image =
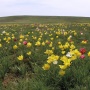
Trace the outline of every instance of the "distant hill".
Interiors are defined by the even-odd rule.
[[[0,23],[90,23],[90,17],[80,17],[66,16],[9,16],[7,17],[0,17]]]

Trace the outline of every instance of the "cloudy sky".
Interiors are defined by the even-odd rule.
[[[79,16],[90,17],[90,0],[0,0],[0,17],[5,16],[20,15],[38,15],[43,16],[41,15],[47,16],[45,15],[52,16]]]

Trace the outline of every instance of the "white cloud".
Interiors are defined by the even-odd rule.
[[[22,14],[27,15],[27,14],[30,15],[54,15],[63,16],[61,15],[66,16],[89,16],[90,18],[90,9],[89,11],[90,5],[89,6],[90,2],[89,0],[3,0],[1,1],[0,2],[0,16],[15,15],[24,15]]]

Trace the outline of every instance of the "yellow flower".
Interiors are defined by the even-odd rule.
[[[68,33],[66,32],[64,32],[65,37]]]
[[[26,37],[25,40],[28,40]]]
[[[31,54],[30,50],[28,53],[27,51],[27,55],[31,55]]]
[[[44,70],[48,70],[50,67],[50,65],[48,64],[44,64],[44,66],[42,67]]]
[[[13,49],[17,49],[18,47],[19,46],[15,45],[14,44]]]
[[[61,57],[60,60],[64,62],[65,61],[68,59],[65,55]]]
[[[66,39],[69,41],[72,39],[69,37]]]
[[[19,60],[23,60],[23,55],[21,55],[16,58]]]
[[[63,49],[67,49],[69,46],[69,44],[66,44],[62,46],[65,48]]]
[[[59,45],[59,48],[62,49],[64,48],[63,45]]]
[[[88,41],[84,40],[80,43],[85,44],[87,44],[87,42]]]
[[[90,52],[89,50],[88,55],[90,58]]]
[[[50,41],[46,40],[45,43],[48,43]]]
[[[64,70],[60,70],[59,73],[62,77],[65,73],[65,71]]]
[[[71,59],[68,59],[62,62],[64,62],[64,65],[69,66],[71,65],[70,61],[71,63]]]
[[[58,35],[60,35],[60,31],[59,31],[55,33]]]
[[[58,36],[55,37],[58,38]]]
[[[6,36],[5,38],[2,39],[5,40],[6,40]]]
[[[41,38],[38,38],[38,41],[41,41]]]
[[[74,36],[78,35],[76,34],[78,33],[74,32]]]
[[[24,35],[20,35],[20,39],[23,39],[24,37]]]
[[[20,41],[18,44],[21,45]]]
[[[58,42],[59,46],[61,43],[62,42]]]
[[[24,39],[20,39],[20,42],[24,41],[22,40]]]
[[[40,44],[40,41],[37,41],[35,45],[38,46],[40,46],[41,42]]]
[[[52,51],[53,50],[56,48],[52,47]]]
[[[67,68],[67,65],[59,65],[60,68],[64,70]]]
[[[9,36],[7,39],[8,41],[12,39],[10,38]]]
[[[6,42],[9,43],[11,43],[7,40]]]
[[[32,35],[32,37],[35,41],[37,38],[38,37],[33,37]]]
[[[50,43],[49,47],[52,47],[52,43]]]
[[[30,32],[27,33],[30,34]]]
[[[52,40],[55,38],[50,38]]]
[[[81,55],[81,53],[76,49],[75,48],[74,52],[79,58]]]
[[[69,47],[72,49],[75,49],[75,46],[73,44]]]
[[[59,56],[57,55],[52,55],[47,58],[47,60],[48,58],[47,63],[51,63],[58,60],[59,58]]]
[[[6,33],[7,37],[9,34],[10,33]]]
[[[65,51],[60,52],[63,54],[65,54]]]
[[[64,70],[68,67],[65,65],[59,65],[60,68]]]
[[[52,50],[47,50],[43,53],[50,55],[54,53],[53,52]]]
[[[42,46],[45,46],[45,42],[42,42]]]
[[[2,44],[0,44],[0,47],[2,47]]]
[[[27,47],[31,47],[32,44],[29,42],[27,43]]]
[[[16,37],[12,36],[12,40],[13,39]]]

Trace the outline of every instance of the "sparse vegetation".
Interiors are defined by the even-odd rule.
[[[42,23],[49,24],[47,23],[51,24],[49,23],[53,24],[60,23],[90,23],[90,17],[75,17],[71,16],[73,17],[67,16],[9,16],[7,17],[0,17],[0,23],[24,23],[28,24],[29,23],[33,23],[31,24],[36,23],[37,25],[37,23],[41,24]]]

